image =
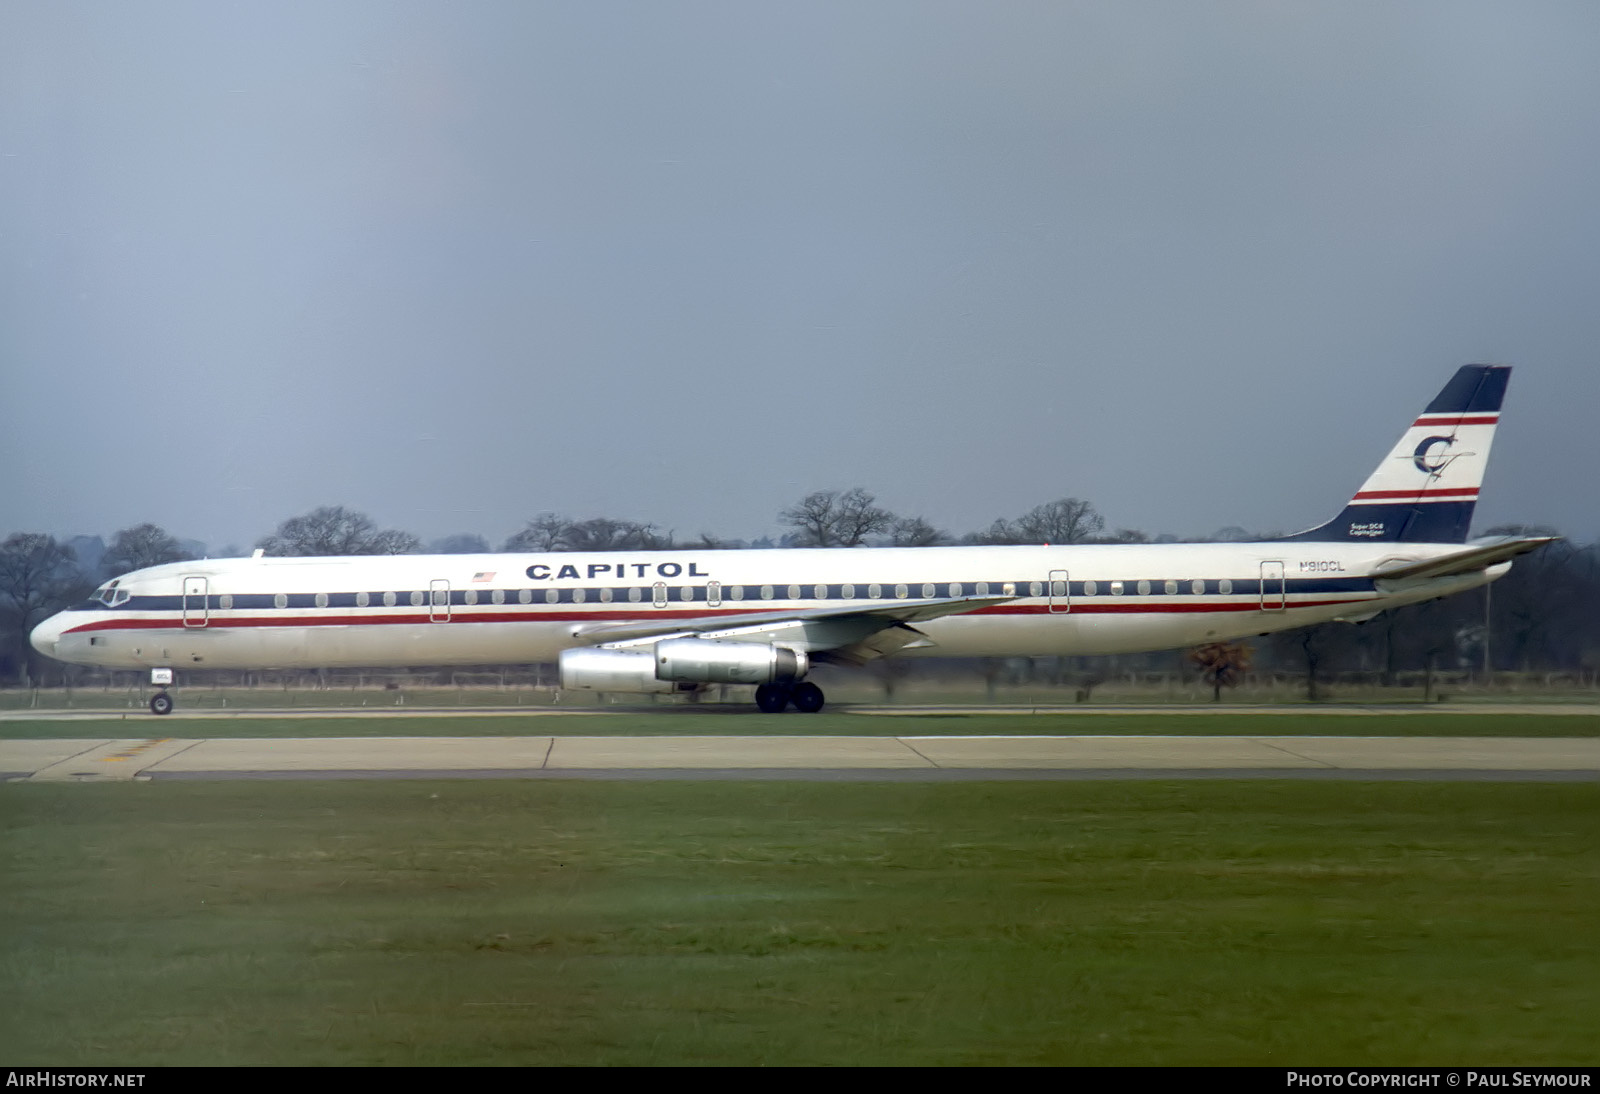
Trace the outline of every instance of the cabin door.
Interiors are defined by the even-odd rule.
[[[184,628],[202,628],[208,625],[208,579],[203,576],[185,576],[183,580],[182,615]]]
[[[430,584],[429,615],[431,622],[449,622],[451,617],[450,594],[450,585],[447,579],[433,579]]]
[[[1262,609],[1268,611],[1281,611],[1286,609],[1285,575],[1284,563],[1280,560],[1262,562],[1260,566],[1261,583],[1260,602]]]

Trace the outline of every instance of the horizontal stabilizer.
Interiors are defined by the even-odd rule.
[[[1425,561],[1407,563],[1375,571],[1372,576],[1375,580],[1394,581],[1428,579],[1480,571],[1490,566],[1544,546],[1562,537],[1502,537],[1474,545],[1458,552]]]

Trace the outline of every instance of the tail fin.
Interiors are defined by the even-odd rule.
[[[1511,369],[1505,366],[1469,365],[1461,367],[1334,520],[1315,528],[1284,538],[1299,541],[1368,541],[1465,543]]]

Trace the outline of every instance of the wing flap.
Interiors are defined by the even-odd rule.
[[[762,612],[725,612],[698,617],[599,625],[579,631],[573,636],[591,645],[622,645],[671,637],[709,636],[710,632],[722,632],[718,637],[732,637],[748,632],[751,641],[770,633],[797,628],[816,634],[820,631],[837,635],[837,646],[857,645],[869,636],[889,628],[964,613],[1018,599],[1014,597],[965,597],[930,600],[881,602],[865,607],[858,605]],[[893,648],[904,648],[908,642]]]

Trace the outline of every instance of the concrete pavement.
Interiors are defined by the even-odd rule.
[[[179,779],[295,778],[554,777],[627,778],[670,777],[854,778],[1115,777],[1140,778],[1206,777],[1541,778],[1600,780],[1600,738],[1133,736],[567,736],[541,735],[519,737],[143,738],[64,740],[0,740],[0,779],[36,781],[112,781]]]

